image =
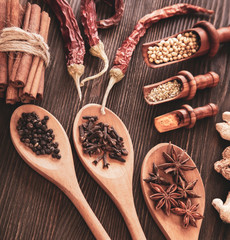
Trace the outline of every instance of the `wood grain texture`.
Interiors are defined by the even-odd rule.
[[[210,60],[206,56],[157,69],[149,69],[142,59],[141,47],[143,43],[163,38],[193,26],[198,20],[210,20],[216,28],[230,25],[230,19],[229,11],[230,5],[229,0],[183,0],[170,0],[166,1],[158,0],[126,0],[125,14],[120,23],[117,27],[105,30],[99,30],[99,35],[104,44],[111,66],[117,49],[125,38],[129,35],[138,19],[153,10],[169,5],[181,2],[186,2],[215,10],[214,16],[200,15],[180,16],[159,22],[148,30],[146,36],[142,38],[133,55],[125,78],[114,87],[108,99],[107,106],[121,118],[129,131],[133,142],[135,159],[134,164],[133,190],[137,212],[147,239],[164,239],[163,235],[152,218],[145,204],[140,185],[140,171],[143,160],[147,152],[158,143],[171,141],[187,151],[197,165],[204,183],[206,194],[206,201],[205,218],[201,227],[200,240],[207,240],[229,239],[230,231],[229,225],[222,223],[217,212],[211,205],[212,199],[218,197],[225,200],[230,187],[228,181],[214,171],[213,166],[214,162],[221,159],[221,153],[230,143],[222,140],[215,129],[215,123],[221,121],[221,112],[229,110],[230,97],[229,92],[230,64],[230,43],[221,45],[217,55]],[[17,153],[10,139],[9,123],[11,115],[16,106],[7,106],[1,102],[0,110],[0,239],[69,239],[95,239],[81,216],[67,197],[56,187],[27,166]],[[67,72],[64,55],[63,44],[58,22],[52,12],[49,39],[51,54],[51,66],[46,70],[44,99],[40,105],[52,113],[61,123],[69,136],[72,147],[75,166],[80,187],[92,208],[112,239],[131,239],[130,235],[123,219],[115,205],[105,193],[89,175],[80,162],[74,149],[71,132],[75,116],[82,106],[91,102],[102,103],[103,94],[107,86],[109,77],[108,73],[101,78],[89,83],[83,89],[83,102],[79,103],[76,89],[73,81]],[[144,100],[142,90],[143,86],[163,80],[175,75],[184,68],[196,75],[212,71],[217,72],[220,76],[220,81],[217,87],[197,92],[195,98],[189,101],[181,100],[156,106],[149,106]],[[179,108],[182,104],[188,104],[194,107],[205,105],[210,102],[216,103],[221,110],[216,117],[198,121],[193,129],[183,129],[161,134],[156,131],[153,120],[155,117]],[[97,66],[102,67],[102,62],[86,53],[85,62],[85,77],[98,72]],[[102,1],[98,5],[98,15],[101,19],[113,15],[113,10]],[[78,20],[80,15],[80,1],[71,0],[70,3]],[[86,45],[87,51],[90,47]]]

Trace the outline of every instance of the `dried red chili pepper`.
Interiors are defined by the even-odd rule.
[[[78,24],[73,13],[72,9],[69,4],[66,0],[44,0],[50,7],[54,12],[60,23],[60,28],[64,42],[66,58],[67,62],[67,68],[69,73],[73,78],[77,87],[80,100],[81,98],[81,91],[79,82],[81,77],[84,72],[84,67],[83,63],[85,52],[85,47],[84,42],[81,35]]]
[[[115,10],[115,14],[111,17],[107,19],[104,19],[97,21],[97,27],[100,28],[104,29],[109,28],[113,26],[118,24],[120,21],[123,15],[124,11],[124,1],[122,0],[115,0],[114,4]]]
[[[109,65],[109,62],[107,56],[105,52],[103,43],[101,41],[98,36],[97,26],[96,19],[96,8],[94,0],[81,0],[81,18],[85,33],[88,38],[89,44],[91,48],[89,50],[92,55],[97,57],[103,60],[104,62],[104,67],[98,74],[86,78],[81,81],[81,86],[83,86],[85,82],[99,77],[104,74],[107,70]]]
[[[124,76],[126,72],[131,58],[134,50],[140,39],[142,37],[145,35],[146,31],[153,23],[157,22],[162,19],[164,19],[178,15],[184,15],[190,13],[195,13],[199,12],[211,14],[214,12],[201,7],[188,4],[180,3],[182,4],[177,4],[153,11],[152,13],[146,15],[139,20],[130,36],[123,42],[121,46],[117,51],[114,62],[114,65],[110,71],[110,80],[103,99],[101,112],[105,114],[104,110],[106,103],[108,95],[114,84],[120,81]]]

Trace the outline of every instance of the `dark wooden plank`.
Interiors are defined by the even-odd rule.
[[[109,97],[107,106],[123,120],[129,131],[133,142],[135,153],[135,163],[133,185],[135,203],[140,221],[146,235],[147,239],[164,239],[163,235],[149,214],[142,195],[140,184],[140,171],[142,162],[149,149],[161,142],[167,142],[171,140],[174,144],[186,149],[196,163],[201,173],[206,189],[206,203],[205,218],[201,230],[200,239],[214,240],[219,239],[229,239],[230,229],[228,225],[222,223],[216,211],[211,205],[212,199],[216,197],[225,198],[229,189],[229,182],[213,170],[213,163],[221,158],[221,152],[229,143],[221,139],[215,129],[215,122],[221,121],[221,113],[229,109],[229,82],[230,74],[229,65],[230,59],[229,55],[230,47],[228,43],[221,46],[217,55],[211,59],[204,57],[173,65],[160,69],[148,69],[142,60],[141,51],[141,45],[145,42],[165,37],[184,29],[188,28],[201,19],[210,20],[216,27],[227,26],[230,22],[229,10],[230,6],[229,0],[218,1],[198,0],[172,0],[168,1],[154,0],[126,0],[125,14],[119,26],[106,30],[100,30],[99,34],[103,42],[110,61],[111,66],[117,49],[125,38],[129,35],[138,19],[153,10],[179,2],[186,2],[215,10],[215,14],[211,17],[200,15],[181,16],[159,22],[149,29],[146,36],[139,43],[131,61],[126,77],[114,87]],[[7,106],[1,103],[0,108],[0,224],[0,239],[93,239],[93,236],[77,210],[61,191],[27,166],[16,152],[10,140],[9,125],[10,117],[16,106]],[[77,113],[82,106],[91,102],[101,103],[108,80],[108,73],[98,80],[89,83],[83,89],[83,102],[79,103],[76,89],[66,70],[62,41],[58,23],[52,12],[51,15],[52,19],[49,40],[52,62],[46,72],[45,95],[41,105],[57,117],[66,130],[72,145],[75,164],[78,179],[83,192],[86,198],[112,239],[130,239],[130,235],[124,222],[116,207],[110,199],[88,174],[81,164],[73,147],[72,136],[72,124]],[[198,92],[195,98],[190,101],[181,100],[176,102],[151,107],[146,104],[142,95],[142,86],[156,82],[172,76],[182,69],[186,69],[197,75],[213,70],[220,74],[220,84],[214,89],[209,89]],[[182,129],[162,134],[158,133],[154,127],[153,118],[159,115],[175,109],[184,103],[188,103],[195,107],[204,105],[210,102],[219,104],[220,113],[214,118],[199,121],[193,129]],[[85,60],[86,69],[85,76],[95,73],[102,64],[87,52]],[[98,14],[100,18],[111,16],[112,10],[101,1],[98,5]],[[79,10],[80,1],[71,0],[70,3],[80,23]],[[86,45],[87,51],[90,47]]]

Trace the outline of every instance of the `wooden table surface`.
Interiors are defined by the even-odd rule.
[[[171,0],[167,1],[157,0],[126,0],[125,14],[118,27],[99,31],[100,38],[104,43],[111,67],[117,49],[125,38],[129,35],[138,19],[152,11],[174,3],[185,2],[215,10],[214,16],[197,15],[181,16],[159,22],[149,29],[145,37],[141,39],[132,58],[125,78],[114,87],[109,97],[107,106],[123,120],[130,133],[134,148],[135,156],[133,184],[134,199],[140,222],[148,239],[165,239],[163,235],[149,213],[142,194],[140,182],[140,171],[143,160],[148,151],[158,143],[171,141],[175,144],[185,149],[195,162],[201,174],[206,189],[206,203],[205,216],[200,234],[200,239],[205,240],[230,239],[230,229],[229,225],[222,223],[217,212],[211,205],[212,200],[217,197],[225,200],[230,187],[230,183],[212,169],[214,162],[221,159],[221,153],[230,143],[220,138],[215,128],[215,122],[221,122],[221,113],[230,109],[229,81],[230,77],[230,43],[221,45],[218,54],[213,58],[202,57],[185,62],[157,69],[149,69],[142,60],[141,47],[143,43],[165,37],[192,26],[199,20],[210,20],[217,28],[230,25],[230,0],[190,0]],[[94,238],[81,216],[70,201],[58,188],[35,172],[20,158],[13,145],[10,138],[9,124],[11,115],[16,107],[0,103],[0,238],[5,240],[14,239],[53,239],[57,240],[90,239]],[[112,239],[127,239],[131,238],[124,221],[113,202],[89,175],[79,160],[74,147],[71,133],[74,119],[81,107],[88,103],[101,103],[108,81],[109,75],[108,73],[98,80],[87,84],[83,89],[83,102],[79,102],[76,89],[73,82],[66,69],[62,40],[58,22],[52,13],[51,27],[49,35],[49,42],[52,61],[46,72],[45,92],[44,99],[40,105],[52,113],[61,122],[69,137],[72,146],[76,173],[81,189],[93,210]],[[198,92],[193,100],[188,101],[182,100],[153,107],[147,105],[142,94],[142,86],[160,81],[174,75],[179,71],[185,69],[191,71],[194,75],[206,73],[211,70],[217,72],[220,76],[220,84],[213,89],[208,89]],[[216,103],[220,110],[216,117],[199,121],[193,129],[183,129],[161,134],[156,131],[153,121],[155,117],[178,108],[183,104],[187,103],[194,107],[206,105],[211,102]],[[88,53],[89,46],[87,44],[87,53],[85,59],[85,76],[91,75],[97,71],[97,67],[102,67],[102,63]],[[112,15],[112,10],[101,1],[98,5],[98,14],[100,18]],[[70,3],[79,22],[79,14],[80,0],[71,0]]]

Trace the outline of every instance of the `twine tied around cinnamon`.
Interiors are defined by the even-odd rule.
[[[0,33],[0,52],[25,52],[25,53],[37,56],[43,59],[46,66],[47,67],[48,66],[50,61],[50,57],[49,48],[44,39],[41,35],[38,34],[25,31],[23,29],[16,27],[7,27],[9,28],[4,28]]]

